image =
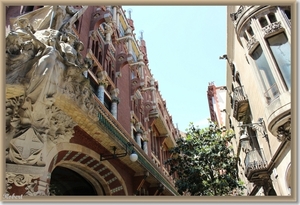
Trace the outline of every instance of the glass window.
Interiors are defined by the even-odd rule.
[[[265,91],[265,95],[268,103],[273,99],[278,96],[278,89],[276,85],[275,80],[268,63],[264,53],[260,45],[258,45],[251,55],[256,64],[256,66],[258,70],[259,75],[261,79],[262,84]]]
[[[291,87],[291,48],[287,38],[285,34],[284,33],[280,33],[280,34],[274,36],[267,39],[268,42],[271,50],[275,59],[281,74],[283,78],[288,89],[292,88]]]

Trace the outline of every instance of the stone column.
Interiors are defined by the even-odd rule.
[[[117,18],[117,6],[113,6],[113,23],[116,24]]]
[[[96,94],[102,104],[104,104],[104,98],[105,88],[107,84],[107,79],[106,81],[107,73],[106,71],[102,71],[97,73],[98,81],[99,84],[98,89]]]
[[[136,137],[136,141],[140,148],[141,146],[142,148],[142,144],[141,140],[143,132],[143,130],[139,127],[141,127],[139,122],[138,124],[137,122],[136,127],[136,134],[137,132]]]
[[[148,141],[146,140],[144,140],[143,143],[144,152],[148,155]]]
[[[143,148],[144,152],[148,155],[148,140],[147,136],[149,132],[149,130],[144,132],[143,133]]]
[[[139,147],[143,147],[142,146],[141,140],[142,134],[143,131],[140,129],[136,130],[137,132],[136,137],[136,141],[139,146]]]
[[[117,106],[119,102],[119,98],[117,96],[119,93],[119,89],[117,88],[115,89],[111,92],[112,103],[111,108],[111,112],[115,119],[117,119]]]
[[[97,92],[97,96],[102,104],[104,104],[104,97],[105,89],[104,84],[99,84]]]
[[[119,18],[120,12],[118,8],[117,10],[116,21],[116,25],[118,29],[119,27],[120,22],[119,24]]]

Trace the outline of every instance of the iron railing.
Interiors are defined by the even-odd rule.
[[[246,176],[252,171],[265,169],[266,168],[268,164],[266,159],[262,148],[258,150],[255,149],[251,151],[249,151],[246,155],[244,162],[245,162],[245,174]]]

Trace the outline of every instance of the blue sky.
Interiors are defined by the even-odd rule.
[[[226,52],[226,6],[168,6],[134,6],[128,5],[123,7],[126,12],[127,19],[129,16],[129,10],[131,10],[131,18],[134,22],[136,38],[140,38],[140,32],[143,31],[143,38],[146,42],[149,67],[154,78],[158,81],[161,94],[166,103],[169,114],[172,115],[174,125],[184,132],[191,122],[202,127],[207,124],[207,120],[210,116],[209,113],[207,95],[207,89],[209,82],[213,82],[217,86],[222,86],[226,84],[226,61],[218,58]]]

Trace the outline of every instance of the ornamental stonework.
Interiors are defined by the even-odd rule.
[[[263,29],[264,35],[266,35],[272,33],[282,28],[281,23],[282,22],[275,22],[273,23],[268,25],[264,27],[263,27],[262,31]]]

